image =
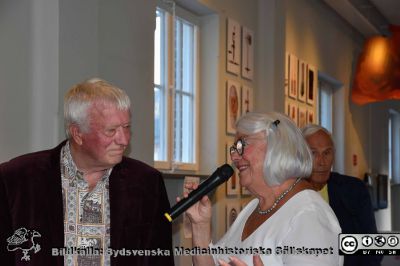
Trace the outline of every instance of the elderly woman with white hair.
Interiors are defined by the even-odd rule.
[[[341,231],[337,218],[329,206],[304,178],[310,176],[312,169],[312,157],[309,149],[300,131],[288,117],[278,113],[272,112],[267,114],[257,113],[249,113],[240,118],[237,123],[237,131],[234,144],[230,148],[230,154],[235,167],[239,170],[240,184],[249,190],[254,197],[240,213],[234,223],[222,238],[214,244],[211,241],[211,204],[206,195],[186,212],[192,224],[193,247],[208,248],[221,251],[217,254],[193,256],[193,265],[297,265],[342,265],[342,260],[338,253],[338,235]],[[195,185],[187,185],[188,189],[196,189]]]

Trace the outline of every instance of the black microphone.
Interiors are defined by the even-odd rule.
[[[198,201],[205,195],[227,180],[233,175],[234,171],[232,167],[228,164],[224,164],[215,171],[212,175],[199,185],[197,189],[190,192],[187,198],[184,198],[176,204],[166,213],[163,215],[171,222],[177,217]]]

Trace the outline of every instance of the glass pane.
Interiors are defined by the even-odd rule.
[[[333,89],[329,84],[321,80],[319,84],[319,115],[320,125],[332,132],[332,107]]]
[[[168,141],[167,137],[168,135],[167,96],[167,90],[165,86],[165,55],[164,51],[166,46],[166,39],[163,37],[166,36],[165,14],[164,10],[156,9],[156,28],[154,34],[154,160],[159,161],[164,161],[168,160]]]
[[[186,163],[195,163],[195,134],[193,119],[194,115],[194,72],[194,26],[181,19],[177,19],[175,23],[175,93],[174,102],[175,106],[174,115],[174,161]]]
[[[154,35],[154,41],[155,39],[154,48],[154,83],[158,85],[162,84],[161,83],[161,54],[162,56],[161,49],[161,38],[162,34],[161,33],[162,14],[158,9],[156,12],[156,27]]]
[[[159,161],[163,161],[167,160],[167,135],[166,118],[166,114],[164,100],[164,96],[162,92],[159,88],[155,87],[154,90],[154,160]]]
[[[193,26],[187,23],[183,23],[182,32],[182,73],[183,71],[182,78],[182,90],[191,93],[193,90],[193,68],[194,70],[193,49],[194,44],[193,41]]]
[[[178,162],[189,163],[194,163],[194,149],[195,145],[194,140],[193,105],[193,100],[191,96],[183,95],[180,93],[175,94],[175,113],[174,117],[175,125],[174,135],[175,143],[174,156],[174,160]]]
[[[174,60],[175,68],[175,89],[177,90],[181,90],[182,86],[182,24],[181,22],[178,18],[175,23],[175,48],[174,46],[175,56]]]
[[[194,163],[194,148],[195,144],[193,141],[194,134],[193,129],[194,125],[193,124],[193,105],[191,96],[184,95],[182,101],[182,156],[181,161],[187,163]]]

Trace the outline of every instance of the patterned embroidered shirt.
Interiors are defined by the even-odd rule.
[[[63,196],[64,228],[65,246],[69,252],[64,257],[64,265],[68,266],[77,265],[103,265],[107,266],[110,265],[110,256],[106,254],[107,249],[110,245],[110,224],[109,185],[109,177],[113,168],[108,169],[93,189],[89,191],[88,183],[84,180],[82,172],[78,170],[72,158],[69,141],[61,150],[61,155],[60,159]],[[80,252],[73,252],[73,248],[78,248]]]

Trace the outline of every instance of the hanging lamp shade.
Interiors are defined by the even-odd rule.
[[[359,57],[353,83],[352,92],[352,101],[357,104],[361,105],[369,103],[393,99],[400,100],[400,26],[391,25],[389,28],[393,36],[389,37],[375,36],[368,39],[365,43],[362,52]]]

